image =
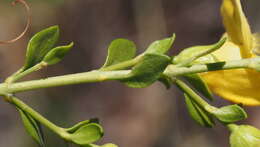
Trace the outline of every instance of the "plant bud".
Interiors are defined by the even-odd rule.
[[[230,143],[231,147],[260,147],[260,130],[258,130],[258,129],[248,125],[240,125],[240,126],[233,124],[228,125],[228,126],[231,132],[230,141]]]

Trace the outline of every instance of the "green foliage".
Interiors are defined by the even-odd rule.
[[[208,107],[208,112],[215,116],[217,119],[224,123],[234,123],[234,122],[242,120],[247,118],[247,115],[245,111],[240,106],[236,105],[228,105],[230,106],[225,106],[220,108]]]
[[[24,71],[25,70],[33,66],[42,61],[42,60],[45,56],[54,46],[57,42],[59,38],[59,27],[57,26],[53,26],[39,32],[33,36],[31,40],[29,41],[26,54],[26,59],[24,67]]]
[[[164,54],[171,48],[176,36],[175,35],[174,33],[172,37],[161,40],[156,41],[151,44],[144,53],[144,54],[149,53]]]
[[[101,126],[99,124],[95,123],[89,123],[80,127],[71,134],[69,138],[72,142],[78,145],[82,145],[82,146],[90,144],[95,142],[99,140],[103,135],[103,130]]]
[[[98,119],[92,119],[88,120],[82,121],[71,127],[66,129],[67,132],[72,133],[73,133],[77,130],[83,126],[84,126],[91,123],[99,123]]]
[[[136,52],[136,48],[135,44],[131,41],[124,39],[117,39],[113,41],[112,42],[109,46],[108,50],[108,54],[105,63],[102,68],[107,67],[112,65],[117,64],[121,62],[126,61],[131,59],[135,56]]]
[[[185,75],[183,76],[186,81],[193,86],[195,90],[196,90],[208,99],[211,100],[213,100],[213,96],[212,93],[207,85],[200,76],[201,75],[195,74],[188,74],[190,75]]]
[[[64,57],[70,50],[73,46],[73,43],[68,44],[70,45],[65,46],[61,46],[51,49],[45,56],[42,61],[48,64],[48,65],[52,65],[57,63],[61,61]]]
[[[133,68],[130,74],[131,75],[130,78],[122,80],[127,86],[135,88],[143,88],[148,86],[155,82],[160,76],[166,67],[169,63],[170,62],[170,58],[168,56],[157,54],[152,54],[149,53],[145,54],[142,60],[135,66]]]
[[[196,122],[202,126],[206,127],[210,127],[210,128],[214,126],[215,124],[213,119],[211,115],[210,117],[210,114],[202,108],[195,102],[194,101],[189,95],[185,94],[184,93],[186,106],[190,115]]]
[[[101,145],[92,144],[101,139],[104,133],[102,128],[97,119],[91,119],[80,122],[69,128],[64,128],[57,126],[46,119],[24,103],[12,95],[17,92],[26,91],[40,88],[44,88],[88,82],[96,82],[110,80],[118,80],[130,87],[135,88],[143,88],[148,86],[157,81],[163,82],[167,88],[174,84],[181,89],[184,94],[186,106],[191,117],[200,125],[206,127],[211,127],[215,126],[214,117],[225,125],[230,126],[232,133],[230,139],[231,147],[257,147],[251,145],[259,145],[259,130],[249,126],[238,126],[229,124],[247,118],[246,112],[239,105],[231,105],[218,108],[212,106],[200,96],[203,96],[212,101],[213,96],[207,85],[203,80],[198,73],[203,72],[200,68],[199,71],[194,64],[205,64],[205,71],[218,70],[223,70],[228,62],[219,62],[211,53],[221,47],[225,43],[226,38],[222,39],[218,42],[212,45],[204,46],[196,46],[188,48],[183,51],[178,55],[173,58],[165,55],[172,46],[175,39],[175,34],[171,37],[155,41],[149,45],[146,51],[138,56],[136,56],[136,47],[134,42],[124,39],[117,39],[111,42],[108,48],[108,54],[105,62],[101,69],[96,70],[84,73],[74,74],[26,82],[14,83],[17,80],[33,72],[38,70],[47,65],[52,65],[60,62],[73,46],[73,43],[63,46],[54,47],[59,37],[59,30],[58,26],[54,26],[41,31],[33,36],[29,43],[27,48],[25,65],[17,72],[11,76],[4,84],[0,84],[0,94],[6,98],[6,101],[15,105],[20,113],[22,120],[27,131],[40,146],[44,146],[44,140],[41,128],[40,123],[44,125],[65,140],[84,147],[116,147],[118,146],[110,143]],[[245,67],[254,68],[258,67],[259,61],[253,63],[248,61]],[[226,66],[230,69],[240,67],[233,62]],[[186,72],[194,67],[194,71]],[[183,82],[183,78],[190,86]],[[172,75],[173,70],[178,70]]]
[[[226,41],[226,38],[223,38],[218,42],[212,45],[200,46],[196,46],[185,49],[175,57],[173,59],[173,64],[178,64],[182,66],[185,66],[195,64],[202,64],[215,62],[216,60],[213,55],[209,54],[221,48]]]
[[[29,114],[18,108],[17,109],[19,112],[23,123],[26,130],[31,137],[42,147],[44,147],[45,146],[44,141],[44,139],[43,132],[42,132],[40,124]]]

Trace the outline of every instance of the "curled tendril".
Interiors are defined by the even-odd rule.
[[[24,35],[27,31],[28,30],[31,23],[31,17],[30,8],[28,4],[27,4],[25,0],[16,0],[12,2],[12,4],[13,6],[17,4],[17,3],[21,3],[26,9],[27,15],[27,23],[25,28],[23,32],[15,38],[10,40],[2,41],[0,39],[0,44],[9,44],[14,42],[18,40],[24,36]]]

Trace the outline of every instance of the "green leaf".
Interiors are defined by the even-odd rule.
[[[71,127],[66,129],[67,132],[72,133],[73,133],[80,128],[85,125],[92,123],[99,123],[99,120],[95,118],[93,119],[82,121]]]
[[[64,57],[70,50],[73,46],[73,42],[68,45],[66,46],[61,46],[51,49],[46,55],[43,59],[43,61],[49,65],[52,65],[57,63],[61,61]]]
[[[174,64],[178,64],[180,66],[185,66],[195,64],[203,64],[215,62],[215,58],[214,56],[209,53],[211,53],[222,47],[222,45],[226,42],[226,38],[223,38],[218,42],[212,45],[196,46],[191,47],[183,50],[179,55],[173,58],[173,62]]]
[[[127,85],[127,86],[135,88],[141,88],[146,87],[150,85],[160,78],[161,73],[163,72],[169,63],[170,62],[170,58],[168,56],[157,54],[145,54],[143,57],[142,61],[141,61],[135,66],[133,68],[130,74],[131,74],[130,78],[121,81]]]
[[[210,127],[210,128],[214,126],[215,124],[212,117],[211,117],[209,113],[202,109],[197,103],[192,100],[192,98],[190,98],[190,96],[184,93],[185,98],[185,102],[189,113],[192,118],[199,124],[202,126],[206,127]]]
[[[207,85],[200,76],[199,74],[188,74],[190,75],[185,75],[184,78],[187,82],[193,86],[195,90],[196,90],[208,99],[211,100],[213,100],[213,96],[208,86]]]
[[[232,105],[221,107],[222,108],[209,107],[206,108],[208,112],[215,116],[218,120],[224,123],[231,123],[242,120],[247,118],[247,115],[243,108],[242,108],[239,106],[235,104],[236,105]]]
[[[25,128],[26,130],[35,141],[42,147],[44,147],[45,146],[44,141],[44,139],[43,132],[42,132],[40,124],[32,117],[29,114],[18,108],[17,108],[19,112]]]
[[[105,63],[102,68],[116,64],[120,63],[121,62],[126,61],[131,59],[135,56],[136,52],[136,47],[134,43],[134,42],[124,39],[117,39],[113,41],[112,42],[109,46],[108,50],[108,54]]]
[[[25,70],[35,65],[40,62],[41,62],[44,57],[53,47],[56,43],[59,37],[59,30],[58,26],[53,26],[39,32],[33,36],[29,42],[27,49],[26,56],[26,62],[25,60],[24,70]]]
[[[83,126],[82,126],[73,133],[70,136],[70,140],[74,143],[78,145],[87,145],[94,142],[98,141],[103,135],[103,130],[101,126],[99,124],[95,123],[90,123]]]
[[[165,54],[170,48],[171,48],[176,36],[175,35],[174,33],[173,36],[165,39],[156,41],[151,44],[144,53],[144,54],[149,53]]]

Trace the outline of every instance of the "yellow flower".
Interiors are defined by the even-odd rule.
[[[256,37],[252,34],[246,18],[242,10],[240,0],[223,0],[221,8],[221,13],[223,18],[223,22],[227,33],[225,34],[228,38],[228,41],[224,44],[222,48],[213,53],[220,61],[226,61],[239,59],[246,58],[251,58],[257,55],[253,54],[258,52],[256,48]],[[203,73],[201,75],[212,91],[218,95],[228,100],[245,105],[249,105],[253,106],[260,105],[260,73],[252,69],[234,69],[228,70],[218,71]]]

